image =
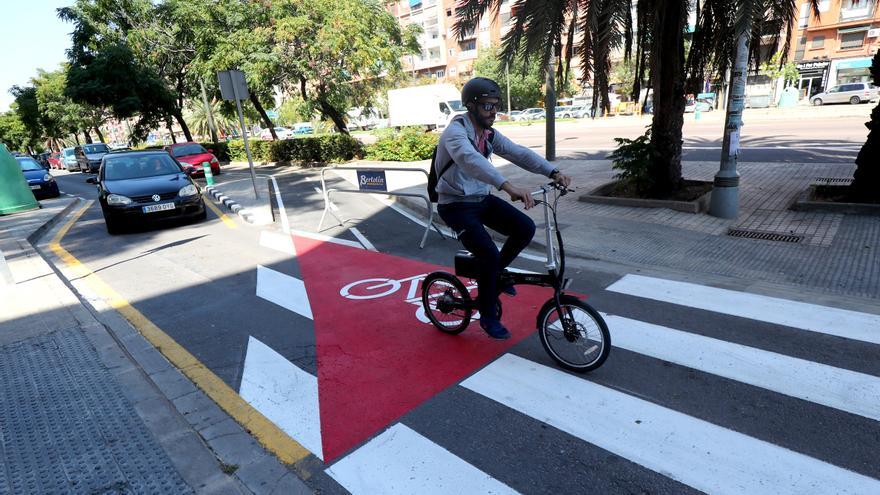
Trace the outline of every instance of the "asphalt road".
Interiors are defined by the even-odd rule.
[[[868,130],[864,125],[873,105],[861,105],[855,108],[829,106],[815,109],[807,108],[790,111],[790,118],[760,113],[745,113],[742,131],[740,160],[752,162],[819,162],[828,163],[853,161],[866,138]],[[597,120],[584,119],[574,122],[561,122],[556,125],[556,152],[559,159],[604,159],[616,146],[614,139],[618,137],[633,139],[640,135],[650,123],[651,116],[634,117],[624,116]],[[702,113],[699,121],[693,114],[686,114],[683,130],[683,159],[691,161],[716,161],[720,159],[723,131],[724,111]],[[503,134],[543,154],[546,137],[543,122],[527,126],[513,125],[498,125]],[[851,115],[860,111],[866,115]]]
[[[523,288],[517,298],[504,298],[505,321],[516,337],[505,343],[490,341],[474,323],[459,336],[444,335],[417,320],[418,304],[407,301],[415,287],[407,278],[450,265],[458,242],[433,238],[425,250],[417,247],[423,228],[369,196],[339,194],[333,199],[343,226],[328,225],[319,233],[329,239],[314,240],[323,204],[316,173],[305,172],[280,177],[279,185],[295,240],[292,249],[275,227],[228,226],[211,211],[206,222],[137,229],[121,236],[108,236],[96,204],[79,219],[62,241],[64,247],[252,404],[315,453],[309,484],[323,493],[477,492],[564,493],[693,493],[701,491],[802,492],[806,490],[872,492],[880,485],[876,449],[880,433],[878,344],[804,328],[798,317],[781,324],[772,315],[749,314],[753,307],[774,303],[766,298],[712,309],[687,300],[712,300],[711,289],[692,277],[697,293],[677,302],[658,299],[654,278],[634,278],[624,269],[599,269],[585,260],[570,260],[568,274],[576,280],[571,288],[606,315],[615,347],[605,366],[587,376],[562,372],[547,355],[534,332],[534,313],[548,296],[547,290]],[[58,177],[63,192],[94,199],[94,190],[79,173]],[[522,270],[541,271],[532,251],[515,265]],[[810,308],[797,307],[808,321]],[[632,281],[629,292],[618,287]],[[844,332],[859,325],[844,323]]]

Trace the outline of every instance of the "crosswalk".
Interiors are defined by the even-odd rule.
[[[817,433],[792,431],[751,435],[726,424],[729,418],[699,418],[663,405],[663,397],[638,396],[614,384],[614,376],[602,375],[603,385],[589,376],[574,375],[510,352],[461,382],[459,386],[491,401],[492,407],[526,417],[700,492],[737,494],[880,493],[876,463],[880,445],[880,377],[611,314],[605,314],[614,347],[680,366],[696,374],[708,374],[796,399],[794,416],[825,408],[822,418],[835,417],[845,424],[854,415],[863,418],[852,423],[869,429],[843,431],[852,438],[871,437],[874,448],[839,462],[776,443],[771,439]],[[328,474],[352,493],[551,493],[540,487],[505,482],[513,474],[503,467],[485,472],[449,457],[462,438],[411,432],[404,419],[328,468]],[[873,323],[878,316],[722,289],[627,274],[607,290],[674,303],[676,311],[717,310],[731,303],[738,316],[848,338],[864,345],[864,351],[880,359],[880,346],[876,346],[880,326]],[[589,487],[568,486],[563,492],[590,493]],[[562,453],[558,453],[560,465],[576,465]],[[464,491],[458,484],[462,477],[472,484]],[[489,448],[484,454],[492,459],[499,453]],[[846,437],[832,440],[846,444]],[[834,435],[842,434],[838,424]]]
[[[438,397],[411,411],[338,459],[327,459],[326,475],[352,494],[512,493],[583,493],[880,494],[880,316],[872,314],[671,280],[629,274],[608,285],[601,300],[621,299],[614,312],[597,304],[608,324],[614,349],[605,367],[589,375],[570,374],[554,366],[535,339],[527,339]],[[252,337],[242,382],[242,396],[323,460],[316,380]],[[304,317],[311,315],[301,281],[260,266],[257,289],[260,296]],[[736,334],[753,325],[795,341],[772,348],[779,340],[769,339],[759,348]],[[642,312],[627,313],[625,306],[641,300],[659,306],[668,317],[653,320]],[[841,346],[793,353],[792,348],[814,348],[817,340]],[[264,245],[289,250],[284,243],[267,240]]]

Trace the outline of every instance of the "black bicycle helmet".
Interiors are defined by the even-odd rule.
[[[462,89],[461,96],[462,104],[465,105],[482,97],[488,97],[501,98],[501,91],[499,85],[494,81],[490,79],[482,77],[474,77],[467,82]]]

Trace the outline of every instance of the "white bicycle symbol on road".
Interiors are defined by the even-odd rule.
[[[364,279],[349,283],[340,289],[340,295],[348,299],[357,300],[365,300],[382,298],[395,294],[407,283],[406,295],[403,300],[418,307],[415,313],[416,318],[423,323],[430,324],[431,322],[425,314],[420,295],[419,286],[427,274],[421,274],[401,279],[377,278]],[[473,297],[477,286],[476,281],[470,280],[466,287]],[[472,318],[480,319],[477,311]]]

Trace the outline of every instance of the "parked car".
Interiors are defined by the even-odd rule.
[[[37,199],[57,197],[60,196],[59,186],[52,175],[46,171],[44,167],[35,158],[24,156],[20,156],[15,158],[21,168],[30,188]]]
[[[44,152],[35,156],[35,159],[42,165],[44,169],[49,169],[50,167],[48,160],[48,159],[51,154],[51,152]]]
[[[274,129],[278,139],[288,139],[292,137],[293,131],[287,128],[283,127],[275,127]],[[265,140],[269,140],[273,139],[269,128],[262,130],[259,135],[260,139]]]
[[[571,106],[567,106],[557,107],[556,118],[582,118],[586,117],[590,115],[590,105],[573,105]]]
[[[294,124],[292,133],[295,135],[312,134],[314,133],[314,129],[311,123],[307,122],[302,122]]]
[[[110,148],[105,143],[92,143],[75,147],[75,154],[81,172],[97,173],[101,164],[101,160],[106,154],[110,152]]]
[[[688,98],[686,104],[684,112],[687,113],[694,113],[698,109],[702,112],[712,111],[714,107],[708,100]]]
[[[108,234],[118,234],[125,227],[144,222],[157,222],[175,219],[189,219],[202,220],[206,218],[206,208],[198,186],[179,163],[166,151],[133,151],[108,154],[104,159],[97,177],[89,177],[86,182],[97,185],[98,195]]]
[[[64,168],[64,167],[61,161],[61,152],[55,152],[50,155],[47,160],[51,169],[60,169]]]
[[[810,101],[815,106],[819,106],[828,103],[844,103],[857,104],[877,100],[880,93],[880,89],[870,83],[861,82],[859,83],[851,83],[834,86],[827,91],[818,93],[812,96]]]
[[[519,116],[520,114],[521,116],[522,111],[518,110],[514,110],[509,113],[509,120],[512,121],[517,121]]]
[[[543,119],[547,116],[543,108],[529,108],[522,111],[522,113],[518,115],[517,120],[519,121],[538,120]]]
[[[221,171],[219,162],[212,150],[206,150],[203,146],[198,143],[192,142],[178,143],[167,146],[164,149],[170,153],[173,157],[186,166],[193,167],[192,176],[204,176],[204,165],[210,166],[213,175],[220,175]]]
[[[75,147],[71,147],[65,148],[61,151],[61,162],[64,168],[69,172],[80,171],[79,164],[75,152]]]

